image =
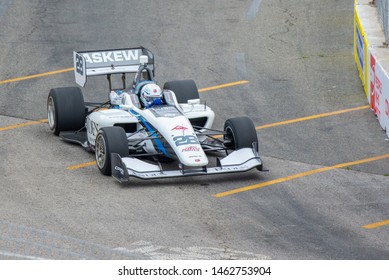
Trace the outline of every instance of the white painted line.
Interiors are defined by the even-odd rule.
[[[9,257],[13,259],[15,259],[16,258],[26,260],[24,259],[33,260],[45,260],[47,259],[32,256],[17,254],[12,253],[3,251],[0,251],[0,255],[2,256]]]
[[[238,74],[238,78],[241,80],[246,80],[247,78],[247,69],[246,64],[245,53],[237,53],[236,58],[236,65]]]
[[[203,247],[194,246],[185,248],[179,247],[172,247],[155,245],[150,242],[141,240],[130,244],[126,247],[120,247],[113,249],[116,251],[129,254],[140,253],[151,259],[160,260],[174,260],[178,259],[183,260],[196,260],[231,259],[260,260],[270,259],[269,256],[262,254],[243,251],[239,251],[227,248]]]
[[[6,13],[6,11],[8,8],[12,0],[3,0],[5,1],[0,1],[0,16],[1,16]]]
[[[249,8],[246,13],[246,18],[247,20],[251,20],[255,19],[257,13],[259,9],[260,5],[262,1],[263,0],[253,0]]]

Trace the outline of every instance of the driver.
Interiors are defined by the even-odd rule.
[[[158,85],[150,83],[143,86],[140,93],[140,100],[146,109],[151,107],[154,105],[161,105],[163,104],[162,99],[162,93],[161,89]]]

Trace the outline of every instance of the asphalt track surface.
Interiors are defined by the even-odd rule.
[[[74,1],[24,1],[0,0],[0,259],[248,259],[389,259],[389,143],[368,106],[353,59],[353,5],[348,1],[297,0],[133,1],[115,0]],[[156,57],[156,77],[161,86],[167,80],[192,78],[202,90],[200,98],[216,111],[215,128],[222,128],[225,118],[246,115],[252,118],[258,129],[261,154],[270,172],[262,173],[255,171],[233,175],[145,181],[133,179],[129,185],[121,185],[109,177],[101,176],[94,165],[87,164],[95,159],[79,147],[65,143],[51,133],[46,122],[46,99],[50,88],[75,85],[72,71],[72,51],[141,46],[151,49]],[[104,78],[88,80],[84,94],[87,101],[104,101],[107,96],[107,85]],[[238,81],[247,81],[234,86],[208,88]]]

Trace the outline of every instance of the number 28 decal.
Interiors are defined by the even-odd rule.
[[[173,137],[173,141],[174,141],[176,146],[179,146],[193,144],[199,144],[199,143],[196,137],[191,135],[188,135],[184,136],[177,136]]]

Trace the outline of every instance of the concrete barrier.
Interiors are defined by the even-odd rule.
[[[385,38],[377,17],[376,8],[371,5],[369,0],[354,0],[354,56],[361,81],[371,107],[376,115],[381,126],[385,131],[389,139],[389,54],[389,50],[385,42]]]

